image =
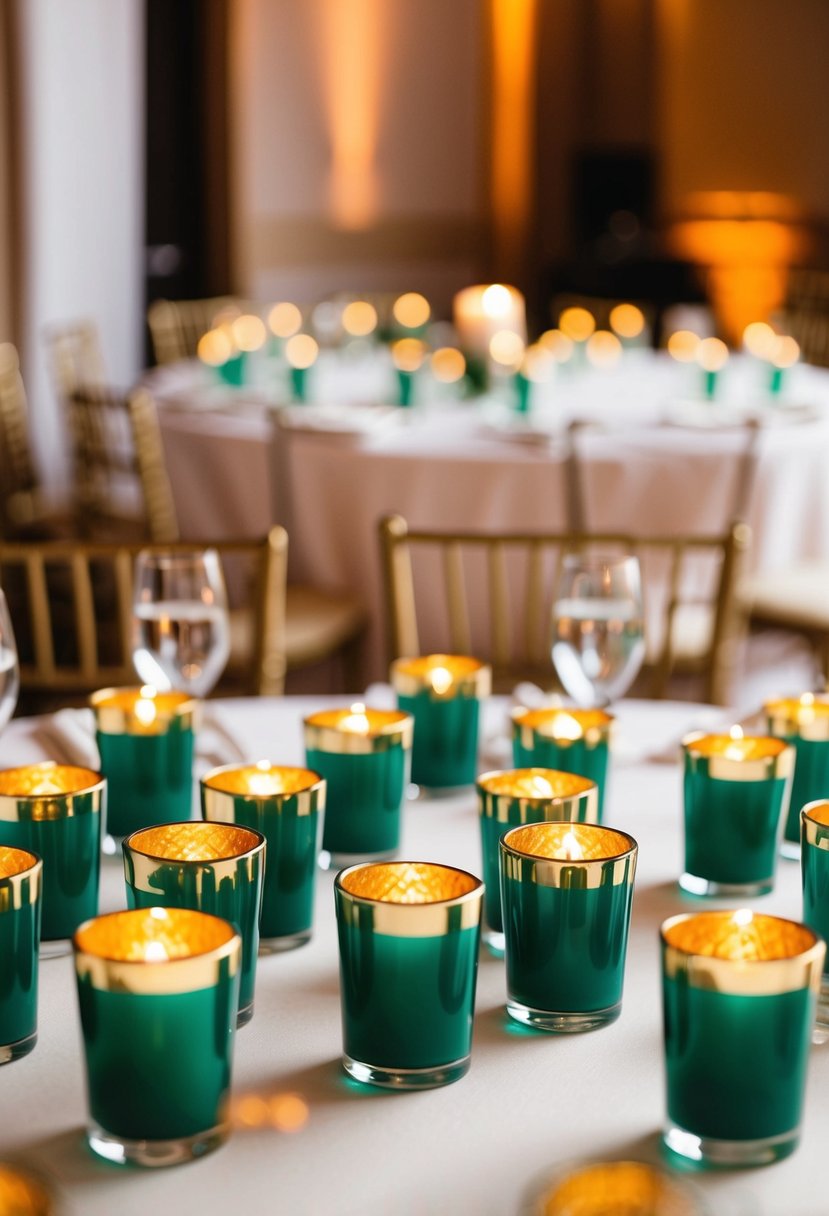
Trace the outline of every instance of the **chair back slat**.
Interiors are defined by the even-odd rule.
[[[155,542],[164,542],[178,540],[179,530],[171,483],[168,475],[155,402],[146,390],[140,389],[133,392],[128,399],[128,404],[137,464],[143,493],[144,505],[151,539]]]
[[[462,551],[460,545],[450,542],[444,549],[444,568],[446,600],[449,623],[450,649],[452,653],[464,654],[469,653],[471,646],[471,638],[466,593]]]
[[[491,650],[494,662],[500,666],[506,666],[510,661],[510,615],[509,594],[505,554],[503,545],[496,541],[488,550],[488,571],[491,619]]]
[[[217,317],[223,313],[234,312],[238,315],[241,311],[239,301],[232,297],[215,297],[203,299],[177,301],[162,299],[154,301],[148,308],[147,317],[156,363],[163,364],[195,357],[199,340],[215,324]]]
[[[83,678],[93,680],[98,667],[98,650],[94,599],[88,557],[79,550],[71,555],[72,586],[74,603],[74,624],[78,645],[78,659],[80,671]]]
[[[544,650],[550,639],[544,628],[544,545],[539,539],[530,543],[527,566],[524,613],[523,648],[520,655],[527,666],[538,666],[542,662]]]

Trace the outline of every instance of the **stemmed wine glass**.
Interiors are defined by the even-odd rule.
[[[19,693],[19,666],[18,655],[14,633],[6,599],[2,589],[0,589],[0,732],[7,725],[15,709]]]
[[[214,549],[189,552],[141,551],[136,559],[133,611],[133,662],[141,681],[160,690],[183,690],[203,699],[211,691],[224,669],[230,653],[230,632],[226,590],[219,556]]]
[[[644,623],[639,561],[635,556],[614,557],[572,553],[564,556],[554,596],[552,660],[565,690],[580,706],[605,707],[625,693],[637,675],[645,656]]]

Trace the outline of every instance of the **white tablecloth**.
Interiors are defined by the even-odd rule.
[[[71,1216],[145,1216],[149,1213],[209,1216],[267,1212],[306,1216],[512,1216],[546,1173],[585,1157],[659,1160],[658,1134],[664,1116],[658,925],[667,916],[694,906],[675,886],[681,859],[680,784],[677,765],[634,762],[637,753],[659,750],[690,726],[711,724],[710,712],[693,706],[628,702],[620,707],[620,746],[609,795],[608,822],[631,832],[640,844],[622,1018],[595,1033],[567,1037],[512,1033],[505,1018],[504,964],[481,953],[471,1071],[455,1085],[423,1093],[393,1094],[349,1084],[341,1071],[338,963],[331,874],[319,874],[313,940],[296,952],[259,961],[255,1017],[236,1037],[234,1096],[297,1093],[308,1104],[309,1120],[297,1134],[238,1126],[225,1146],[199,1163],[159,1172],[122,1171],[93,1159],[82,1144],[85,1105],[80,1032],[71,959],[42,963],[38,1042],[33,1054],[1,1070],[0,1157],[15,1157],[53,1180]],[[812,1048],[802,1143],[792,1158],[766,1169],[694,1176],[713,1216],[820,1216],[825,1210],[825,1155],[829,1134],[829,1048]],[[406,804],[402,855],[451,863],[480,873],[480,849],[475,796],[471,790],[448,798]],[[301,762],[300,718],[322,701],[290,698],[222,704],[222,720],[245,745],[251,758]],[[20,764],[44,755],[35,719],[13,722],[0,740],[0,765]],[[765,910],[800,918],[799,867],[781,860],[775,892],[757,903]],[[121,863],[109,858],[103,867],[102,911],[124,906]],[[505,706],[502,700],[491,705],[486,732],[502,727]]]

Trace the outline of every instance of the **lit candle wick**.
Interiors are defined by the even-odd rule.
[[[568,831],[564,836],[560,846],[554,854],[555,859],[571,861],[583,860],[583,852],[578,840],[572,831]]]
[[[440,666],[435,666],[429,673],[429,679],[434,692],[440,695],[448,691],[453,682],[453,678],[452,674],[446,667]]]
[[[569,740],[573,741],[579,739],[582,733],[581,727],[576,718],[565,712],[556,715],[552,724],[553,739]]]
[[[729,737],[733,742],[726,746],[724,752],[724,756],[731,760],[741,760],[745,758],[746,752],[746,748],[743,731],[739,725],[735,724],[729,729]]]
[[[140,691],[140,697],[135,701],[134,711],[137,721],[143,726],[149,726],[155,721],[157,714],[157,707],[155,701],[157,694],[156,689],[150,685],[143,685]]]
[[[338,721],[338,728],[349,733],[360,734],[368,734],[371,725],[368,717],[365,711],[365,705],[361,703],[355,703],[350,708],[349,713]]]

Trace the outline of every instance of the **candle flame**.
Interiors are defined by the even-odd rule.
[[[429,680],[435,693],[439,695],[446,693],[453,683],[453,677],[451,672],[444,666],[435,666],[429,673]]]
[[[740,740],[744,738],[744,733],[742,727],[738,724],[733,724],[729,730],[729,737],[734,740]]]
[[[363,703],[353,703],[349,711],[337,724],[338,729],[349,733],[360,734],[368,734],[371,725]]]
[[[135,717],[142,726],[150,726],[155,720],[157,716],[157,706],[155,700],[158,691],[151,685],[145,685],[141,688],[139,698],[135,701],[134,708]]]
[[[810,692],[805,692],[800,699],[800,704],[805,707],[810,707],[814,705],[815,698],[814,694]]]
[[[493,284],[486,288],[481,298],[482,307],[485,315],[491,318],[498,318],[509,313],[512,306],[512,298],[509,288],[501,284]]]
[[[568,713],[564,712],[555,715],[552,724],[552,734],[554,739],[571,740],[578,740],[582,734],[582,728],[577,719]]]
[[[733,913],[733,920],[735,924],[743,927],[752,923],[753,919],[753,912],[749,909],[739,909]]]
[[[564,836],[560,846],[554,853],[554,858],[569,861],[576,861],[584,859],[583,851],[576,836],[572,831],[568,831]]]

